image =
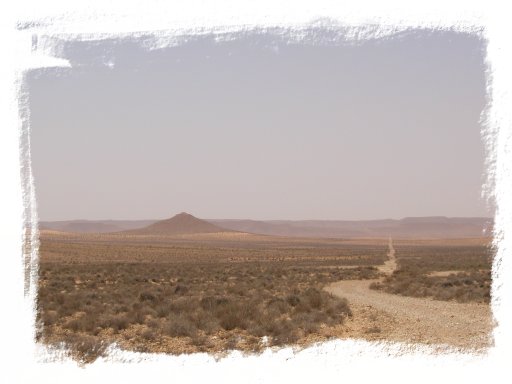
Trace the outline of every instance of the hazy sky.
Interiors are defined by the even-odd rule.
[[[198,38],[179,47],[150,51],[134,40],[65,44],[63,51],[74,68],[33,72],[27,77],[32,124],[32,158],[39,218],[43,220],[89,219],[159,219],[184,211],[205,218],[298,219],[366,219],[417,216],[491,216],[480,196],[484,173],[484,152],[480,134],[479,118],[486,101],[482,41],[473,36],[445,32],[429,33],[424,32],[355,45],[291,44],[270,35],[250,36],[216,44],[212,37]]]

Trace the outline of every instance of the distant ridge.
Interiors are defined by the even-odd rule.
[[[184,234],[207,233],[234,232],[230,229],[226,229],[206,221],[197,218],[185,212],[183,212],[168,219],[158,221],[143,228],[126,231],[122,233],[149,235],[167,235]]]
[[[342,220],[302,220],[298,221],[280,220],[259,221],[253,220],[207,220],[211,223],[234,230],[239,231],[266,235],[296,237],[350,238],[379,237],[410,238],[467,238],[492,236],[493,224],[493,219],[480,217],[467,218],[435,216],[437,217],[410,217],[397,220],[393,219],[348,221]]]
[[[67,232],[84,233],[89,232],[104,233],[108,232],[154,234],[205,233],[234,231],[275,236],[306,237],[341,238],[382,237],[405,238],[464,238],[487,237],[492,236],[493,224],[493,218],[477,217],[410,217],[397,220],[393,219],[377,220],[302,220],[295,221],[287,220],[242,220],[236,219],[202,220],[186,213],[182,213],[166,220],[107,220],[89,221],[83,220],[44,222],[40,222],[39,228]]]
[[[101,233],[116,232],[145,227],[155,222],[157,220],[72,220],[68,221],[41,221],[39,224],[39,230],[51,230],[64,232],[85,233]]]

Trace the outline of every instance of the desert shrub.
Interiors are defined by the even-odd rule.
[[[76,332],[82,329],[81,323],[80,319],[71,319],[73,320],[69,320],[62,326],[66,329],[71,330]]]
[[[299,338],[299,333],[297,329],[294,325],[291,320],[276,320],[270,323],[268,329],[272,337],[271,340],[271,345],[281,345],[290,344],[296,342]]]
[[[186,286],[182,284],[178,284],[175,289],[174,292],[175,294],[182,295],[188,292],[189,290],[190,289]]]
[[[330,317],[335,319],[339,317],[343,318],[352,316],[352,312],[350,309],[349,304],[347,299],[334,297],[333,295],[329,295],[329,299],[326,305],[325,311]]]
[[[195,335],[197,331],[194,325],[189,319],[182,315],[171,315],[168,319],[163,329],[164,333],[172,337],[186,336],[191,337]]]
[[[309,288],[304,292],[303,297],[309,304],[311,308],[317,309],[321,307],[323,303],[323,298],[321,293],[318,289],[314,288]]]
[[[127,328],[129,324],[129,319],[125,316],[127,315],[121,315],[117,314],[119,315],[108,315],[101,320],[100,325],[104,328],[111,328],[115,331],[117,332],[121,330],[123,330]]]
[[[216,317],[212,316],[212,313],[203,310],[199,308],[199,309],[189,315],[191,320],[197,328],[203,331],[207,334],[212,334],[220,329],[219,321]]]
[[[306,313],[302,312],[295,315],[292,320],[295,326],[295,328],[300,330],[306,335],[317,332],[319,328],[319,324],[315,323],[314,316],[310,313]]]
[[[222,328],[229,331],[237,328],[242,329],[246,329],[247,325],[248,314],[250,311],[248,307],[242,304],[230,300],[218,306],[216,310],[216,315],[219,320],[219,323]]]
[[[172,307],[170,303],[168,302],[164,302],[166,303],[162,303],[155,307],[155,313],[157,317],[162,318],[167,317],[172,310]]]
[[[206,335],[195,334],[192,338],[191,342],[196,346],[201,347],[207,344],[208,340],[208,337],[204,336]]]
[[[139,294],[139,300],[142,302],[147,301],[152,302],[156,302],[157,298],[155,294],[149,291],[144,291]]]
[[[170,313],[174,314],[184,314],[189,313],[193,311],[198,307],[199,303],[198,298],[184,297],[179,297],[169,302]]]
[[[92,332],[96,328],[97,324],[98,318],[89,314],[84,314],[79,317],[68,320],[63,326],[66,329],[71,330],[75,332],[79,331],[84,332]]]
[[[142,309],[137,311],[131,311],[125,314],[125,315],[127,319],[130,324],[142,324],[145,322],[146,316],[150,313],[154,313],[154,311],[150,311],[149,309],[145,308]]]
[[[44,325],[46,326],[50,326],[54,324],[58,321],[59,317],[58,312],[53,310],[49,310],[44,312],[43,312],[41,316],[41,320],[42,320]]]
[[[229,300],[226,297],[206,296],[200,300],[200,307],[206,311],[211,311],[209,312],[215,311],[221,306],[228,304]]]
[[[155,332],[155,330],[151,328],[145,328],[141,333],[141,337],[145,339],[145,340],[152,341],[156,340],[158,336],[157,332]]]
[[[77,359],[81,364],[92,362],[101,356],[105,356],[105,351],[108,344],[104,341],[97,337],[81,334],[69,334],[65,341],[65,344],[68,349],[68,354]]]
[[[286,299],[287,303],[291,306],[293,307],[297,306],[300,302],[300,299],[298,295],[296,294],[291,294],[286,297]]]
[[[268,313],[272,313],[276,317],[277,317],[288,312],[289,310],[289,305],[286,300],[281,297],[274,297],[269,300],[266,307]]]

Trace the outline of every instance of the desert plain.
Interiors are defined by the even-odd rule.
[[[143,352],[176,354],[202,352],[221,354],[231,350],[258,353],[268,347],[306,347],[314,343],[337,338],[349,338],[431,345],[462,350],[482,351],[491,345],[492,316],[490,306],[492,251],[490,237],[482,235],[459,236],[465,233],[459,224],[451,236],[443,238],[425,230],[425,237],[411,232],[399,233],[387,225],[388,236],[369,230],[353,236],[304,236],[306,229],[272,222],[291,235],[251,233],[238,227],[257,224],[202,220],[182,212],[169,219],[144,223],[142,227],[119,230],[111,225],[96,231],[75,226],[73,231],[40,225],[39,274],[37,304],[38,340],[51,348],[64,346],[73,357],[83,362],[92,362],[113,343],[122,349]]]

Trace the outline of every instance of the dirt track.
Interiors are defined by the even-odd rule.
[[[354,316],[346,323],[346,337],[364,338],[373,340],[378,339],[407,342],[433,344],[447,344],[454,347],[474,349],[481,349],[491,345],[490,333],[492,329],[492,317],[489,305],[476,303],[461,303],[438,301],[430,299],[399,296],[369,289],[369,285],[376,280],[349,280],[333,283],[325,288],[329,293],[348,299]],[[395,252],[390,238],[388,260],[380,269],[387,274],[392,272],[396,267]]]

